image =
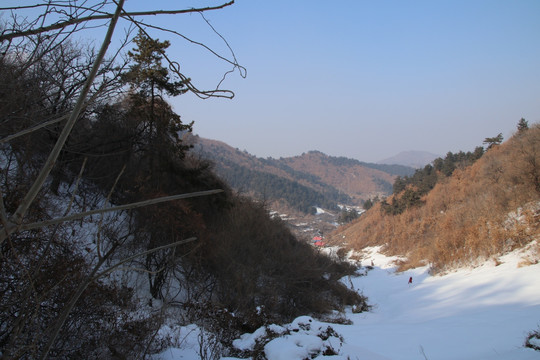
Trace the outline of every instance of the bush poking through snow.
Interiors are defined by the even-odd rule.
[[[308,359],[320,356],[328,356],[339,355],[344,340],[342,336],[335,331],[331,326],[322,323],[308,316],[302,316],[297,318],[290,324],[283,326],[273,325],[263,326],[251,334],[245,334],[233,342],[233,346],[237,352],[236,356],[244,358],[261,359],[266,359],[270,360],[277,359]]]
[[[360,295],[363,299],[363,301],[361,301],[357,304],[354,304],[352,307],[352,312],[355,313],[360,313],[369,311],[371,308],[371,306],[367,304],[367,299],[365,296],[361,295]]]
[[[536,351],[540,351],[540,329],[536,330],[529,333],[525,341],[525,347],[527,347],[536,350]]]

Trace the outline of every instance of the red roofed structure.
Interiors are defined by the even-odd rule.
[[[325,245],[321,236],[314,236],[313,239],[313,243],[316,247],[317,246],[321,247]]]

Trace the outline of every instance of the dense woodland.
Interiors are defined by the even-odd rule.
[[[270,321],[285,322],[302,313],[325,313],[348,304],[365,305],[365,299],[339,282],[339,278],[356,270],[319,254],[309,245],[298,241],[283,222],[270,218],[265,206],[233,193],[228,185],[214,174],[211,163],[193,154],[180,137],[192,130],[194,124],[185,124],[164,98],[195,90],[189,79],[172,70],[165,53],[170,43],[151,37],[141,28],[128,49],[123,49],[126,61],[113,56],[100,60],[97,52],[70,40],[70,33],[61,28],[57,33],[25,32],[36,24],[12,22],[2,33],[0,59],[0,206],[1,223],[0,257],[0,352],[3,358],[29,359],[42,358],[144,358],[168,345],[169,340],[157,334],[163,325],[196,323],[217,335],[208,352],[228,345],[241,332],[251,331]],[[34,196],[28,195],[54,152],[66,131],[69,136],[62,144],[50,172]],[[113,20],[119,16],[123,1],[111,3]],[[92,69],[99,69],[90,87],[86,86]],[[125,205],[125,210],[105,212],[100,210]],[[160,199],[160,204],[139,203],[151,199]],[[81,217],[77,215],[92,210],[98,211]],[[89,9],[104,14],[103,7]],[[65,130],[73,117],[73,129]]]
[[[286,203],[287,207],[303,213],[313,213],[316,206],[333,211],[338,211],[338,204],[361,205],[365,200],[378,195],[389,195],[392,191],[392,182],[396,175],[408,176],[414,174],[414,169],[407,166],[370,164],[343,157],[332,157],[317,151],[311,151],[300,156],[289,158],[259,158],[219,142],[195,137],[191,140],[195,145],[195,150],[204,157],[210,159],[216,164],[215,171],[236,190],[271,204]]]
[[[257,159],[260,161],[276,167],[291,175],[294,180],[264,171],[257,170],[255,166],[241,165],[222,155],[218,152],[206,151],[200,152],[215,163],[217,173],[233,188],[242,193],[249,194],[254,197],[269,203],[275,201],[286,200],[290,207],[306,214],[315,212],[315,205],[330,210],[337,210],[340,203],[351,203],[350,197],[334,188],[324,183],[318,178],[312,175],[297,171],[274,159]],[[307,179],[310,183],[318,185],[319,191],[300,183],[301,179]]]
[[[399,178],[394,185],[396,192],[384,202],[377,203],[356,221],[341,229],[335,234],[334,241],[341,242],[344,236],[349,246],[360,249],[366,246],[382,245],[389,254],[407,255],[407,259],[402,265],[402,269],[428,263],[434,272],[440,272],[461,265],[469,265],[527,245],[540,237],[540,123],[529,126],[522,118],[514,135],[502,144],[500,137],[486,139],[488,147],[484,154],[482,148],[470,153],[448,154],[446,158],[435,160],[433,166],[428,165],[410,178]]]

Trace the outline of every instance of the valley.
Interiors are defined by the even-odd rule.
[[[197,8],[172,2],[31,0],[2,5],[0,40],[0,359],[291,360],[322,359],[345,360],[528,360],[539,358],[540,340],[540,130],[535,59],[538,5],[533,1],[451,5],[432,1],[429,6],[349,2],[346,10],[325,3],[269,2],[198,2]],[[247,78],[248,69],[238,61],[227,35],[249,67],[250,78],[241,84],[232,77]],[[259,157],[219,140],[253,148],[259,154],[284,157]],[[423,151],[396,152],[413,147],[447,154],[443,157]],[[216,136],[216,140],[201,137],[193,131]]]
[[[295,157],[275,159],[271,158],[262,159],[218,141],[188,135],[184,140],[194,146],[193,152],[212,161],[216,173],[237,191],[264,202],[272,215],[284,220],[299,238],[308,241],[318,234],[329,234],[337,228],[339,215],[343,208],[356,209],[360,214],[363,210],[363,202],[369,199],[384,198],[391,194],[393,182],[396,176],[406,176],[414,173],[414,168],[406,166],[367,163],[343,157],[332,157],[317,151],[311,151]]]
[[[534,246],[510,253],[500,258],[498,263],[488,262],[476,267],[462,267],[442,276],[433,276],[425,266],[398,273],[394,262],[400,257],[390,257],[380,253],[381,247],[369,247],[356,255],[362,265],[357,276],[348,277],[342,280],[355,290],[367,295],[372,306],[369,312],[355,313],[349,307],[340,313],[334,313],[334,318],[318,319],[308,316],[302,316],[287,324],[268,324],[251,333],[246,333],[232,342],[235,348],[273,360],[300,360],[311,357],[319,359],[414,360],[418,359],[461,360],[532,360],[538,358],[538,352],[524,345],[529,332],[537,329],[540,316],[540,264],[526,266],[520,265],[534,253]],[[192,326],[176,329],[175,335],[185,337],[182,348],[171,348],[161,354],[155,360],[197,359],[200,353],[198,337],[200,331]],[[228,356],[221,360],[247,359],[245,357]],[[540,339],[534,336],[530,342],[540,345]],[[408,284],[410,276],[414,282]],[[326,249],[330,252],[336,249]]]

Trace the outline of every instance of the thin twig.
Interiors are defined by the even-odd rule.
[[[98,225],[97,236],[97,250],[98,258],[101,258],[101,232],[102,224],[104,217],[102,212]],[[112,196],[112,194],[119,180],[124,172],[126,168],[126,165],[124,165],[119,173],[116,178],[108,194],[106,199],[106,203],[109,203]]]
[[[0,221],[5,230],[7,229],[9,221],[8,223],[8,221],[7,214],[5,208],[3,194],[2,190],[0,188]]]
[[[422,347],[420,344],[420,352],[423,356],[425,360],[429,360],[428,359],[424,351],[423,345]]]
[[[85,157],[76,181],[74,190],[70,199],[70,201],[64,215],[65,216],[70,212],[73,202],[78,190],[78,187],[84,171],[86,163],[88,159],[89,158]]]
[[[193,44],[202,47],[221,60],[233,65],[233,70],[227,71],[218,85],[215,90],[200,90],[193,85],[190,78],[184,75],[180,70],[180,66],[177,61],[172,61],[165,52],[162,55],[169,65],[169,69],[178,76],[187,89],[201,99],[207,99],[212,97],[233,99],[235,95],[233,91],[229,90],[220,90],[219,87],[224,80],[227,74],[232,72],[238,67],[240,74],[244,79],[247,75],[247,71],[243,66],[239,65],[233,52],[233,56],[234,61],[232,61],[223,56],[222,56],[206,45],[197,41],[193,40],[178,32],[173,30],[139,21],[125,13],[124,15],[139,29],[139,31],[149,38],[152,38],[145,29],[145,27],[154,29],[165,32],[168,32],[180,37]],[[232,51],[225,39],[208,23],[212,30],[218,34]]]
[[[124,0],[119,0],[119,4],[114,16],[111,21],[108,30],[101,47],[74,108],[46,162],[45,163],[38,176],[15,212],[11,218],[11,221],[14,225],[5,229],[8,234],[16,230],[21,223],[26,213],[44,184],[54,165],[84,106],[86,97],[88,94],[111,41],[113,33],[123,6]],[[0,244],[4,241],[0,232]]]
[[[65,217],[27,224],[24,224],[19,227],[20,231],[34,229],[52,225],[63,222],[74,220],[93,215],[116,211],[128,210],[161,203],[176,200],[202,196],[211,195],[223,192],[220,188],[215,190],[210,190],[190,193],[168,196],[127,204],[109,208],[101,209],[97,209],[89,211],[71,215]]]
[[[175,247],[184,244],[197,240],[193,237],[187,239],[178,241],[151,249],[134,255],[129,257],[122,260],[116,264],[97,274],[92,278],[95,280],[113,271],[122,265],[137,258],[162,250]]]
[[[80,18],[74,17],[68,20],[55,23],[50,25],[24,31],[16,31],[0,35],[0,42],[7,40],[9,41],[15,38],[40,34],[42,33],[65,28],[69,26],[75,25],[91,21],[113,19],[114,14],[94,15]],[[231,1],[218,6],[201,8],[196,8],[177,10],[164,10],[136,12],[131,12],[122,14],[121,17],[135,17],[151,15],[153,16],[160,15],[170,15],[200,12],[222,9],[233,4],[234,0]]]
[[[7,136],[1,139],[0,140],[0,144],[6,143],[16,138],[27,134],[38,130],[46,126],[54,124],[66,119],[69,117],[69,113],[60,117],[43,123],[27,129],[21,131],[15,134]]]

